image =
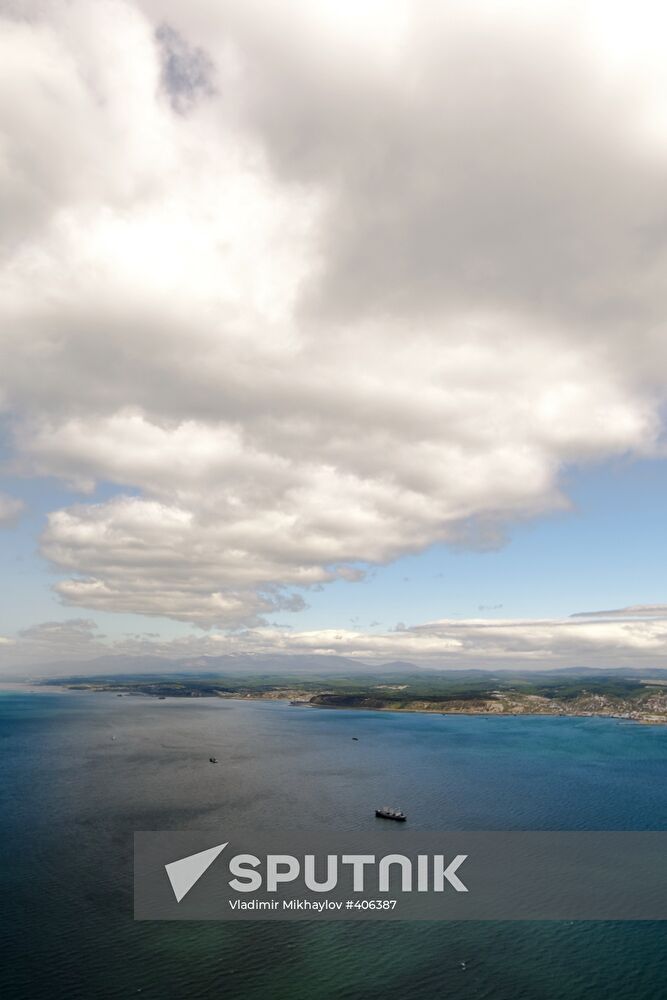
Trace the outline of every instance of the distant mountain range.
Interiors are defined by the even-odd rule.
[[[462,668],[458,669],[421,665],[407,661],[392,661],[381,663],[369,663],[343,656],[310,654],[277,654],[273,655],[205,655],[172,659],[149,655],[138,656],[108,655],[72,664],[60,664],[59,679],[108,676],[123,677],[161,676],[216,677],[227,675],[238,676],[297,676],[301,675],[374,677],[418,675],[424,677],[432,674],[464,680],[483,679],[538,678],[589,677],[611,676],[618,677],[666,677],[666,668],[650,667],[616,667],[610,668],[572,667],[543,670]],[[37,677],[47,672],[51,681],[56,679],[56,665],[52,663],[30,667],[31,677]]]

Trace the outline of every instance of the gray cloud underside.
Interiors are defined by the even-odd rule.
[[[565,464],[661,453],[666,379],[667,135],[662,116],[667,88],[659,31],[635,13],[627,26],[601,5],[456,3],[382,5],[218,0],[54,3],[5,8],[2,67],[11,82],[0,101],[8,153],[0,165],[3,201],[0,226],[1,404],[12,429],[14,472],[58,477],[84,493],[100,480],[116,484],[120,495],[99,504],[84,501],[52,513],[41,542],[43,555],[67,577],[56,586],[63,602],[82,607],[163,615],[205,626],[260,626],[273,611],[300,608],[308,589],[437,543],[500,545],[504,522],[564,507],[558,475]]]
[[[627,620],[636,619],[661,619],[667,617],[667,604],[649,604],[645,605],[635,605],[622,608],[597,611],[578,612],[572,615],[571,618],[606,619],[623,619]]]

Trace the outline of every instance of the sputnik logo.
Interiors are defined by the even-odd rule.
[[[165,865],[165,869],[176,898],[179,903],[208,869],[227,845],[228,841],[225,843],[178,860]]]
[[[374,855],[360,854],[328,855],[325,881],[318,879],[315,872],[316,856],[308,853],[301,858],[289,854],[267,854],[264,860],[265,872],[260,857],[246,853],[233,856],[229,862],[229,873],[234,877],[227,883],[234,892],[249,893],[263,889],[269,893],[279,892],[280,885],[302,879],[306,889],[313,892],[326,892],[337,888],[340,864],[351,870],[353,892],[363,892],[365,888],[365,872],[367,868],[376,869],[378,892],[390,892],[390,871],[396,868],[400,869],[401,891],[410,893],[415,887],[413,860],[402,854],[389,854],[378,858]],[[468,856],[458,854],[446,868],[443,854],[428,855],[424,854],[416,857],[416,889],[421,892],[425,891],[444,892],[446,883],[457,892],[469,892],[467,888],[455,873]],[[229,843],[224,843],[164,865],[177,902],[181,901],[213,863]]]

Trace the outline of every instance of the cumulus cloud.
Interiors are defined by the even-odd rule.
[[[1,653],[0,664],[10,666],[53,663],[56,673],[65,661],[76,671],[77,663],[112,654],[119,659],[107,662],[107,668],[126,672],[136,666],[136,657],[159,656],[154,669],[168,669],[164,661],[175,660],[190,669],[207,669],[207,661],[200,657],[223,657],[209,667],[224,671],[224,657],[242,656],[251,665],[253,657],[260,658],[263,673],[272,662],[279,671],[291,656],[342,656],[371,666],[397,660],[432,668],[472,667],[497,669],[510,668],[530,670],[568,666],[627,667],[667,667],[667,614],[659,618],[614,620],[558,619],[533,620],[467,619],[445,619],[413,626],[401,625],[390,631],[365,632],[356,628],[301,631],[268,626],[230,632],[212,631],[164,639],[152,634],[128,635],[112,640],[98,633],[93,622],[86,620],[44,623],[22,631],[14,642],[8,642]],[[141,664],[141,669],[151,669],[149,661]]]
[[[35,665],[52,664],[57,667],[63,663],[87,659],[108,651],[105,635],[101,633],[95,622],[89,619],[78,618],[61,621],[47,621],[19,630],[15,636],[0,636],[0,668],[12,668]]]
[[[61,650],[66,654],[74,653],[81,648],[87,650],[93,641],[104,639],[95,622],[89,619],[71,619],[63,621],[50,621],[39,623],[19,631],[18,636],[18,642],[27,644],[36,649],[41,648],[53,655],[54,650]]]
[[[519,620],[482,619],[445,619],[414,626],[402,625],[392,632],[366,634],[357,630],[335,629],[282,633],[277,629],[257,629],[237,637],[243,649],[266,653],[272,650],[287,653],[334,654],[371,661],[400,659],[435,667],[522,667],[526,669],[583,665],[604,667],[625,666],[667,666],[667,616],[660,619],[636,621],[589,621],[569,619]]]
[[[0,167],[5,204],[0,223],[0,310],[3,359],[0,403],[12,420],[15,472],[56,476],[84,493],[100,481],[116,485],[116,497],[52,512],[42,540],[42,553],[69,577],[56,585],[64,602],[88,608],[158,614],[207,626],[259,627],[273,611],[300,608],[308,589],[437,543],[500,545],[505,522],[564,507],[558,474],[565,464],[660,452],[667,354],[663,323],[667,240],[667,133],[661,111],[667,93],[657,5],[640,4],[626,25],[621,5],[582,4],[406,3],[246,0],[112,0],[35,3],[4,14],[1,115],[8,151]]]

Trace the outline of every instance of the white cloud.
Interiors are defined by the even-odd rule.
[[[535,670],[567,666],[626,667],[667,667],[667,616],[645,619],[590,620],[579,618],[537,620],[461,619],[442,620],[370,634],[354,629],[329,629],[298,631],[266,626],[231,633],[216,631],[184,635],[169,640],[151,635],[128,635],[112,640],[98,633],[94,622],[84,619],[42,623],[20,633],[15,642],[7,645],[1,662],[8,666],[53,663],[57,673],[65,660],[76,673],[75,665],[102,656],[116,655],[118,661],[108,661],[106,669],[124,671],[132,670],[139,656],[161,657],[154,669],[168,669],[163,660],[185,661],[189,668],[207,669],[206,661],[196,659],[202,656],[238,656],[262,658],[262,673],[272,661],[278,671],[294,656],[342,656],[371,666],[398,659],[431,668],[471,668]],[[140,669],[151,669],[150,663],[142,663]],[[224,659],[216,667],[224,671]]]
[[[571,619],[535,620],[461,619],[443,620],[381,634],[368,634],[357,631],[332,629],[307,632],[281,632],[277,629],[259,629],[242,636],[240,641],[258,652],[280,651],[287,653],[337,654],[371,661],[400,659],[432,666],[461,667],[522,667],[526,669],[566,666],[667,666],[667,618],[645,621],[588,622]]]
[[[0,166],[7,204],[0,226],[0,306],[3,359],[0,399],[13,424],[16,472],[59,476],[84,492],[101,480],[117,485],[120,496],[52,512],[41,545],[46,558],[70,576],[57,587],[65,602],[95,609],[161,614],[202,625],[257,626],[272,610],[300,607],[302,590],[437,542],[497,544],[504,522],[564,506],[558,475],[565,464],[660,452],[667,353],[663,322],[667,258],[666,127],[656,125],[656,101],[667,96],[661,53],[638,39],[622,58],[597,4],[506,5],[485,3],[395,4],[388,20],[384,5],[192,1],[28,3],[20,18],[5,17],[3,72],[12,78],[0,105],[8,152]]]

